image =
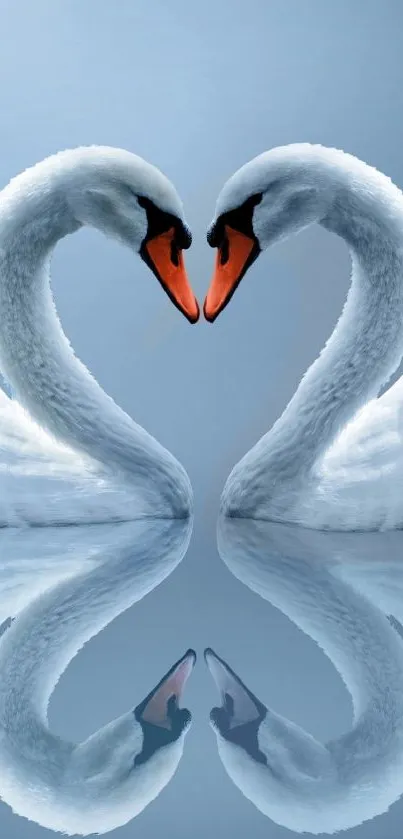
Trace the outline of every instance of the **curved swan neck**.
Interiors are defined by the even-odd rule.
[[[60,239],[82,226],[74,217],[67,201],[68,183],[73,180],[76,189],[87,182],[88,173],[101,175],[111,157],[102,163],[87,150],[83,160],[76,150],[49,159],[18,176],[0,194],[0,306],[2,314],[0,337],[0,366],[13,386],[18,399],[37,421],[65,443],[93,459],[108,472],[116,471],[130,483],[134,480],[139,487],[151,492],[154,485],[158,485],[158,495],[164,496],[160,514],[187,515],[190,489],[186,473],[172,455],[123,411],[107,395],[75,355],[61,327],[55,308],[49,282],[49,267],[52,250]]]
[[[290,482],[295,487],[297,478],[305,478],[317,461],[326,451],[342,428],[369,399],[376,396],[380,388],[398,366],[403,352],[403,196],[387,177],[349,155],[328,149],[309,148],[309,164],[322,191],[331,193],[333,200],[321,224],[344,239],[351,250],[353,267],[351,287],[341,316],[329,340],[319,356],[305,374],[296,392],[280,418],[273,427],[241,461],[242,468],[253,465],[253,483],[258,486],[260,473],[264,487],[262,498],[267,495],[267,479],[270,474],[274,493]]]

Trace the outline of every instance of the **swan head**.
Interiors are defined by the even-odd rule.
[[[185,737],[191,723],[191,715],[187,708],[179,708],[179,701],[186,682],[194,666],[196,656],[193,650],[189,650],[168,672],[144,700],[134,709],[108,724],[74,749],[65,777],[66,804],[63,830],[69,833],[104,833],[125,824],[139,813],[159,794],[174,774],[182,755]],[[81,800],[88,798],[87,805],[77,812],[75,801],[78,787]],[[68,802],[70,798],[72,806],[70,815]]]
[[[154,274],[174,304],[192,324],[199,318],[199,307],[188,280],[183,258],[183,250],[190,247],[192,237],[184,216],[182,203],[173,185],[161,171],[141,158],[127,151],[105,147],[88,147],[60,153],[57,157],[56,176],[61,182],[75,226],[89,225],[116,239],[138,253]]]
[[[326,158],[320,163],[319,147],[306,144],[297,144],[271,150],[262,154],[243,166],[227,181],[218,197],[215,215],[207,234],[208,243],[217,250],[215,270],[204,304],[204,312],[206,319],[212,322],[226,306],[246,272],[263,250],[287,237],[324,218],[335,196],[337,179],[332,180]]]
[[[304,829],[302,825],[307,817],[312,832],[312,813],[327,786],[330,790],[335,781],[335,771],[329,751],[301,728],[265,707],[260,701],[246,686],[224,660],[208,648],[205,652],[206,662],[219,691],[222,703],[220,707],[213,708],[210,715],[211,724],[216,735],[219,754],[227,773],[247,798],[260,810],[275,822],[299,833]]]

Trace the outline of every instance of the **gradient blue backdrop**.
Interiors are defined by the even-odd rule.
[[[317,228],[274,249],[257,263],[216,325],[190,326],[171,305],[146,267],[125,251],[92,231],[83,231],[59,245],[53,264],[53,285],[63,324],[76,350],[109,394],[183,461],[195,488],[197,521],[191,548],[181,567],[166,583],[99,635],[79,655],[59,684],[51,708],[51,722],[57,732],[79,739],[140,700],[176,658],[191,644],[200,652],[209,644],[226,657],[264,701],[323,739],[335,736],[350,724],[350,700],[332,667],[315,645],[284,618],[234,580],[220,563],[215,546],[215,521],[220,492],[231,466],[274,421],[327,337],[341,309],[348,285],[349,261],[344,244]],[[397,0],[338,0],[337,4],[318,0],[206,0],[200,4],[182,0],[65,0],[1,0],[0,5],[0,183],[51,152],[75,145],[98,143],[128,148],[154,162],[174,181],[184,201],[195,242],[186,260],[196,294],[204,298],[214,258],[204,239],[220,185],[241,163],[271,146],[306,140],[342,148],[377,166],[403,187],[403,4]],[[206,836],[286,837],[287,832],[265,819],[240,795],[224,773],[207,719],[216,694],[201,661],[186,691],[186,702],[195,715],[185,754],[174,781],[138,819],[119,831],[122,837],[201,839]],[[400,839],[403,804],[396,804],[388,815],[354,830],[354,837]],[[43,839],[46,831],[13,815],[5,805],[0,805],[0,834],[11,839]]]

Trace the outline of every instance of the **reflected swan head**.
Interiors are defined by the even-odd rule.
[[[323,170],[318,164],[319,147],[306,144],[295,144],[273,149],[258,156],[244,165],[227,181],[218,197],[215,215],[208,230],[207,239],[210,246],[217,249],[216,263],[212,280],[204,304],[204,312],[206,319],[212,322],[226,306],[246,272],[263,250],[289,236],[322,219],[334,200],[336,193],[336,185],[331,189],[331,171],[326,167],[327,178],[323,178]]]
[[[93,832],[104,833],[124,824],[136,815],[159,794],[174,774],[182,755],[185,737],[191,725],[191,715],[188,709],[178,707],[187,680],[195,664],[196,656],[193,650],[189,650],[168,672],[144,700],[134,710],[123,715],[100,729],[74,750],[64,778],[67,800],[70,792],[74,800],[76,786],[80,786],[82,794],[87,789],[92,812],[80,813],[77,828],[72,825],[68,832],[89,833]],[[99,814],[98,806],[102,811],[102,819]]]
[[[304,730],[264,706],[226,662],[210,649],[206,649],[205,656],[207,665],[220,693],[221,705],[212,709],[210,716],[211,724],[216,736],[220,757],[229,775],[246,796],[260,809],[277,823],[296,830],[299,824],[298,805],[305,811],[309,797],[316,792],[316,781],[322,785],[334,782],[335,769],[326,747],[316,741]]]

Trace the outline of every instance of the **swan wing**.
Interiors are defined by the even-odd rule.
[[[10,398],[0,387],[0,527],[30,525],[36,526],[82,524],[128,520],[142,516],[142,499],[123,483],[119,484],[100,472],[97,464],[88,457],[80,454],[52,437],[48,432],[35,423],[17,400]]]
[[[339,469],[356,469],[381,471],[391,466],[399,456],[403,464],[403,378],[380,397],[370,400],[346,426],[326,453],[322,466],[323,470],[334,472]]]
[[[299,520],[310,527],[340,530],[373,530],[403,527],[403,377],[380,397],[369,401],[344,428],[317,466],[311,487],[300,501]]]

